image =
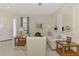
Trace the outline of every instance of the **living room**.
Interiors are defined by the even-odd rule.
[[[70,3],[3,3],[1,4],[0,5],[0,43],[2,48],[0,50],[0,55],[11,56],[9,55],[17,56],[21,56],[19,55],[24,56],[30,55],[49,56],[58,56],[67,54],[62,52],[60,52],[64,54],[61,54],[58,52],[56,50],[57,47],[56,44],[59,44],[59,40],[61,41],[65,39],[65,41],[67,37],[71,37],[69,38],[73,40],[70,42],[74,42],[77,44],[73,46],[76,46],[78,48],[78,41],[79,43],[78,37],[79,39],[78,35],[79,29],[78,25],[79,25],[78,21],[79,17],[78,15],[79,9],[79,4],[75,3],[76,4]],[[20,36],[25,36],[26,45],[21,47],[22,46],[18,46],[18,42],[16,45],[16,42],[20,39],[23,39],[21,38],[16,38]],[[39,36],[39,37],[36,38],[35,39],[35,35],[38,31],[40,34],[40,35],[36,34]],[[79,51],[77,50],[76,54],[74,55],[79,55]],[[73,53],[69,54],[66,55],[73,55]],[[40,37],[41,34],[41,37],[42,38],[38,38]],[[7,52],[10,51],[10,53]],[[45,40],[40,40],[43,39]],[[38,51],[40,52],[35,52]],[[17,41],[15,41],[16,39]],[[33,43],[32,41],[33,39]],[[27,48],[27,52],[26,50]],[[5,52],[7,53],[4,53]]]

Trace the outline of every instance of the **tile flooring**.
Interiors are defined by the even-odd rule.
[[[15,47],[14,45],[14,41],[12,40],[8,40],[10,41],[6,41],[0,42],[0,56],[27,56],[27,52],[26,47]],[[46,52],[47,52],[46,55],[49,56],[59,56],[59,55],[56,51],[52,51],[48,46]]]

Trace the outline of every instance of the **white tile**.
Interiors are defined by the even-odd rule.
[[[45,55],[50,56],[59,56],[59,54],[55,51],[47,51],[47,54]]]
[[[15,47],[13,41],[12,40],[8,41],[0,42],[0,56],[27,56],[27,51],[26,47]],[[59,56],[59,55],[56,51],[52,51],[49,47],[47,47],[46,54],[48,56]]]

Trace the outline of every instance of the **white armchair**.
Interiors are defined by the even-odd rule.
[[[46,55],[46,38],[44,37],[27,37],[27,55],[30,56],[42,56]]]

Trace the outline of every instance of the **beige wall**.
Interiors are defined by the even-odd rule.
[[[73,13],[74,11],[74,37],[73,41],[77,42],[79,45],[79,4],[72,9],[74,9]]]
[[[29,20],[30,26],[30,31],[29,29],[30,33],[30,36],[34,36],[34,35],[37,31],[42,33],[42,35],[46,35],[46,33],[48,29],[49,26],[51,26],[51,30],[53,31],[53,23],[52,16],[30,16]],[[36,24],[40,24],[40,22],[43,26],[42,29],[38,29],[36,28]]]
[[[13,27],[12,23],[13,19],[16,19],[17,21],[17,26],[16,24],[17,30],[17,36],[19,32],[20,22],[20,16],[22,15],[17,15],[12,13],[1,11],[0,12],[0,40],[5,40],[13,38],[13,35],[12,30],[13,32],[12,25]],[[42,35],[46,35],[46,34],[48,30],[48,26],[51,26],[51,30],[53,31],[54,21],[51,19],[53,19],[52,16],[48,15],[44,16],[40,15],[42,16],[38,15],[40,16],[30,16],[29,21],[30,27],[29,32],[30,30],[30,36],[34,36],[35,32],[39,31],[40,33],[41,31]],[[36,24],[39,24],[37,23],[42,23],[43,24],[43,28],[42,29],[38,29],[36,28]],[[26,14],[25,16],[27,16]]]
[[[64,4],[62,7],[57,10],[54,14],[50,15],[44,15],[46,16],[43,15],[39,16],[41,15],[35,16],[29,16],[30,18],[29,17],[30,27],[30,31],[29,29],[30,33],[30,36],[34,36],[35,32],[39,31],[40,33],[41,31],[42,35],[46,35],[46,33],[48,30],[48,26],[51,26],[51,30],[53,31],[54,26],[57,25],[60,32],[63,32],[61,30],[62,28],[60,27],[65,26],[68,24],[72,27],[73,31],[70,32],[73,33],[74,37],[74,39],[75,39],[79,38],[78,34],[79,36],[78,31],[79,33],[78,29],[79,30],[78,24],[79,26],[78,20],[79,22],[79,15],[78,17],[79,13],[79,4]],[[20,25],[20,16],[22,15],[17,15],[12,13],[6,12],[2,11],[4,12],[0,11],[0,25],[1,23],[3,26],[3,27],[4,28],[0,28],[0,40],[3,40],[12,38],[12,21],[14,18],[17,19],[17,34],[18,36],[18,32]],[[42,29],[38,29],[36,28],[36,24],[39,24],[37,23],[42,23],[43,24],[43,28]],[[72,34],[68,33],[66,34],[70,35]],[[79,40],[75,40],[78,42]],[[77,7],[75,6],[78,5]],[[26,16],[28,15],[23,15]],[[2,27],[1,25],[0,26],[1,27]]]
[[[58,31],[62,32],[62,26],[64,26],[68,24],[72,27],[73,19],[72,20],[73,16],[73,6],[72,8],[73,4],[64,4],[63,6],[56,11],[53,15],[53,16],[56,15],[55,17],[56,17],[55,21],[56,19],[56,23],[55,23],[58,27]],[[68,22],[68,23],[67,24],[67,22]]]
[[[19,17],[17,15],[10,13],[2,11],[0,11],[0,41],[3,40],[5,40],[13,38],[12,34],[13,36],[12,30],[13,32],[12,25],[13,27],[12,23],[13,19],[16,19],[17,21],[17,29],[18,31],[19,23]]]
[[[70,32],[64,32],[64,33],[60,31],[61,33],[72,36],[73,39],[72,40],[77,43],[79,43],[79,4],[64,4],[61,8],[54,13],[53,16],[56,15],[54,18],[55,19],[57,19],[55,20],[59,23],[56,23],[58,27],[59,25],[60,27],[59,26],[60,30],[62,26],[66,26],[68,24],[72,27],[72,31]],[[56,16],[58,18],[55,18]],[[61,20],[62,20],[62,21],[61,22]],[[62,24],[61,25],[61,23],[62,23]]]
[[[62,26],[67,27],[65,26],[70,26],[71,30],[70,28],[71,32],[73,30],[72,26],[73,28],[73,15],[63,15],[63,16],[62,20],[63,18],[62,22]]]

